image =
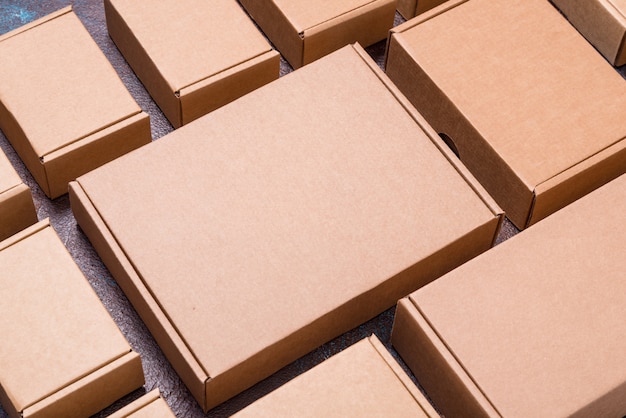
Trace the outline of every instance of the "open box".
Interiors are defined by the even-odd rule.
[[[514,0],[505,3],[489,0],[451,0],[393,29],[388,42],[386,72],[391,79],[431,124],[455,149],[461,160],[492,195],[515,225],[521,229],[545,217],[626,171],[626,82],[576,31],[547,0]]]
[[[396,313],[392,337],[393,344],[440,411],[447,416],[498,417],[621,417],[626,415],[626,363],[623,355],[626,351],[626,292],[623,224],[626,220],[626,176],[621,176],[484,254],[474,259],[400,301]]]
[[[127,152],[151,141],[149,118],[139,107],[127,90],[115,71],[70,7],[68,7],[0,36],[0,113],[0,127],[46,195],[54,198],[66,193],[69,181]]]
[[[440,418],[438,414],[375,335],[360,341],[282,386],[233,416],[240,418],[245,417],[285,417],[302,416],[341,417],[352,416],[434,418]]]
[[[241,0],[239,1],[293,68],[298,68],[346,45],[357,42],[363,46],[368,46],[386,38],[388,31],[393,25],[397,0],[346,0],[342,1],[316,0],[303,1],[297,0]]]
[[[37,216],[31,194],[30,189],[23,183],[11,164],[2,151],[0,151],[0,242],[27,227],[37,222]]]
[[[142,0],[105,0],[104,4],[109,34],[136,74],[172,125],[177,128],[279,77],[280,58],[235,0],[162,0],[158,2]]]
[[[359,46],[348,46],[178,129],[156,142],[77,179],[70,187],[70,200],[75,217],[185,383],[205,411],[249,387],[317,347],[393,306],[398,299],[491,247],[504,217],[498,207]]]
[[[142,385],[144,380],[141,362],[138,354],[133,351],[120,331],[46,219],[0,243],[0,284],[3,294],[3,301],[0,305],[0,334],[4,337],[0,349],[0,400],[5,410],[11,417],[68,416],[90,416]]]

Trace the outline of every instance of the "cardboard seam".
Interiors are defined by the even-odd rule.
[[[613,0],[606,0],[609,5],[624,19],[626,19],[626,13],[618,8],[614,3]]]
[[[343,18],[347,15],[352,14],[361,9],[369,6],[373,4],[378,3],[384,4],[386,0],[371,0],[371,1],[344,12],[338,15],[317,23],[307,28],[305,28],[299,31],[298,34],[303,40],[307,31],[311,31],[313,29],[326,24],[333,21],[338,20],[340,24],[344,20]]]
[[[35,20],[11,31],[5,34],[0,36],[0,42],[2,42],[20,34],[36,28],[46,23],[61,17],[73,11],[73,6],[71,5],[60,9],[48,15],[41,18]]]
[[[51,226],[49,218],[47,218],[41,221],[40,221],[18,233],[0,242],[0,252],[5,250],[15,245],[33,235]]]

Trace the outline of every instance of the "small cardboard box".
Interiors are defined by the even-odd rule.
[[[298,68],[346,45],[357,42],[364,46],[368,46],[386,38],[388,31],[393,25],[397,0],[347,0],[339,1],[317,0],[306,1],[294,0],[239,0],[243,6],[285,58],[294,68]]]
[[[0,241],[5,239],[33,224],[37,221],[37,216],[31,194],[30,189],[23,183],[4,153],[0,150]]]
[[[0,347],[0,400],[5,410],[11,417],[68,416],[89,416],[141,386],[144,381],[139,355],[133,352],[114,322],[46,219],[0,243],[0,286],[4,300],[0,306],[0,333],[2,340]]]
[[[580,32],[585,37],[614,65],[619,66],[626,64],[626,0],[551,0]]]
[[[400,301],[393,329],[392,342],[435,404],[445,416],[500,417],[621,417],[626,415],[626,338],[626,296],[624,236],[620,226],[626,222],[626,176],[622,176],[571,205]]]
[[[8,33],[0,37],[0,127],[46,195],[54,198],[66,193],[69,181],[127,152],[151,141],[149,118],[139,107],[129,93],[115,71],[69,6],[50,15]]]
[[[76,219],[157,340],[166,355],[205,411],[233,396],[329,340],[362,323],[396,303],[397,299],[491,247],[503,217],[500,210],[384,75],[361,47],[349,46],[261,88],[172,133],[153,144],[82,177],[71,184],[70,200]]]
[[[163,398],[162,398],[158,389],[154,389],[140,398],[120,410],[109,416],[109,418],[175,418],[175,416]]]
[[[136,74],[173,126],[177,128],[279,77],[280,58],[235,0],[161,0],[157,2],[146,0],[105,0],[104,4],[109,34]]]
[[[397,10],[404,18],[408,20],[437,6],[445,2],[447,0],[398,0]]]
[[[454,0],[393,29],[388,44],[386,73],[438,132],[450,142],[464,163],[500,205],[514,224],[521,229],[547,216],[626,171],[626,84],[620,75],[589,45],[549,2],[542,0],[514,0],[507,2],[488,0]]]
[[[296,416],[341,417],[353,416],[360,417],[385,417],[440,418],[438,414],[375,335],[364,339],[282,386],[233,416],[240,418],[245,417],[291,417]]]

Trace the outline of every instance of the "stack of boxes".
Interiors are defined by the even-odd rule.
[[[0,303],[0,402],[9,416],[89,416],[144,385],[143,355],[148,394],[133,402],[123,400],[101,413],[115,416],[230,415],[243,407],[219,410],[221,405],[254,386],[247,398],[259,400],[238,413],[242,416],[344,415],[444,416],[620,416],[626,414],[625,326],[624,241],[619,227],[626,218],[626,83],[562,15],[566,15],[611,63],[621,64],[624,5],[616,0],[577,2],[467,0],[431,1],[354,0],[304,3],[291,1],[105,0],[100,22],[111,37],[99,41],[117,47],[138,79],[122,80],[71,8],[61,9],[0,36],[0,128],[31,174],[20,172],[36,188],[37,214],[29,191],[8,162],[0,158],[0,279],[5,290]],[[263,380],[317,348],[397,305],[392,338],[362,340],[265,396],[254,393]],[[114,279],[142,319],[119,330],[88,284],[97,281],[93,267]],[[145,325],[188,391],[170,392],[167,372],[154,369],[150,353],[130,348],[136,328]],[[141,82],[159,108],[149,117],[168,120],[175,131],[153,143],[149,118],[126,89]],[[386,41],[384,72],[362,46]],[[430,404],[389,350],[400,355],[436,408]],[[504,235],[503,227],[527,231],[492,249]],[[177,400],[191,394],[197,403],[184,409]],[[606,23],[604,32],[589,24],[589,16]],[[409,21],[393,28],[396,10]],[[52,226],[77,239],[59,239]],[[291,65],[294,73],[278,78]]]

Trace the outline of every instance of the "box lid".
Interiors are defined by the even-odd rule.
[[[68,7],[0,37],[0,54],[3,58],[0,64],[0,98],[4,106],[17,122],[39,158],[141,112],[139,107],[129,93],[113,68],[74,13]]]
[[[21,179],[4,153],[0,149],[0,194],[21,184],[22,184]]]
[[[111,4],[115,7],[170,86],[172,92],[177,92],[184,88],[272,50],[272,48],[239,5],[231,0],[218,0],[209,2],[202,0],[172,0],[162,1],[110,0]]]
[[[173,418],[175,416],[165,401],[161,396],[159,389],[154,389],[152,390],[130,404],[110,415],[109,418],[124,418],[128,417],[137,418]]]
[[[360,341],[282,386],[234,415],[238,417],[252,416],[256,417],[263,416],[271,417],[284,416],[376,416],[428,418],[440,417],[396,362],[375,335]]]
[[[380,80],[385,77],[361,48],[349,46],[310,66],[278,80],[178,130],[151,145],[79,178],[77,182],[148,290],[164,312],[209,377],[216,376],[268,348],[293,353],[296,347],[285,348],[280,342],[366,292],[374,292],[383,283],[482,225],[494,225],[489,234],[492,240],[501,213],[460,167],[452,165],[432,140],[436,136],[397,94]],[[312,348],[324,342],[312,337],[299,342]]]
[[[345,0],[341,1],[329,0],[318,0],[305,2],[298,0],[272,0],[291,23],[298,33],[301,33],[308,29],[368,5],[381,0]]]
[[[468,263],[412,294],[411,299],[451,353],[502,417],[569,416],[577,412],[585,416],[622,416],[625,410],[624,395],[626,391],[625,335],[626,297],[624,238],[619,228],[626,220],[626,175],[615,180]]]
[[[47,221],[43,221],[21,233],[0,243],[0,284],[3,294],[3,301],[0,305],[0,334],[4,337],[0,348],[0,385],[18,412],[27,408],[67,386],[129,353],[130,347],[102,304]]]

